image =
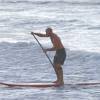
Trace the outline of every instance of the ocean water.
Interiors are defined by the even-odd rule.
[[[47,82],[47,81],[51,82],[55,80],[56,76],[52,67],[50,63],[35,40],[33,36],[29,35],[31,31],[45,33],[45,29],[49,26],[53,28],[54,32],[59,35],[66,49],[67,57],[64,66],[63,64],[64,78],[65,84],[69,83],[90,82],[100,82],[100,25],[100,1],[98,0],[92,1],[94,0],[0,0],[0,82]],[[96,86],[71,86],[65,85],[57,88],[12,88],[0,87],[0,100],[51,100],[55,99],[60,100],[100,100],[100,86],[94,85]],[[48,48],[52,46],[51,42],[49,38],[43,38],[37,37],[37,38],[43,46],[44,48]],[[48,52],[50,59],[53,60],[54,52]]]

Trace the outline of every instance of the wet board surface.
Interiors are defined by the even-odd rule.
[[[3,84],[3,86],[14,87],[34,87],[38,88],[39,87],[43,88],[48,87],[56,87],[63,86],[55,83],[12,83],[0,82],[1,87]],[[88,83],[82,82],[84,83],[71,83],[73,84],[69,83],[63,85],[67,85],[78,86],[90,86],[93,85],[91,86],[96,85],[100,85],[100,82],[86,82]]]
[[[61,85],[54,83],[8,83],[0,82],[0,85],[3,85],[11,87],[57,87]]]

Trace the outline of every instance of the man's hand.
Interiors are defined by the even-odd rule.
[[[34,35],[34,32],[31,32],[32,35]]]
[[[48,50],[47,49],[43,49],[43,52],[46,53],[47,53]]]

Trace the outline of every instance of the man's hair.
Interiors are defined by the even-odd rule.
[[[52,32],[52,28],[48,27],[47,29],[46,27],[46,32],[48,30]]]

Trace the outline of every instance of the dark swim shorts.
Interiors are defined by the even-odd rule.
[[[62,48],[57,50],[55,55],[54,58],[54,64],[59,64],[63,65],[66,58],[66,53],[65,48]]]

